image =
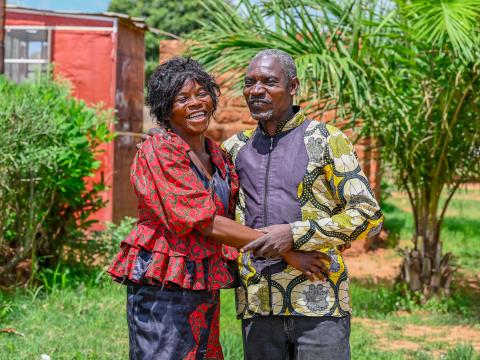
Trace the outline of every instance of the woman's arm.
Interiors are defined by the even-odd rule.
[[[228,218],[221,216],[215,216],[213,222],[201,234],[229,246],[239,249],[248,243],[262,236],[263,233],[240,224]],[[317,279],[322,280],[329,272],[331,258],[327,255],[317,251],[296,251],[290,250],[284,254],[283,259],[290,265],[296,268],[304,273],[306,277],[313,281]]]
[[[262,236],[263,233],[237,223],[229,218],[217,215],[209,226],[202,231],[202,234],[223,244],[239,249],[250,242]]]

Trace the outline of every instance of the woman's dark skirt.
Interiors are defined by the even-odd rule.
[[[219,341],[219,291],[195,291],[178,288],[165,288],[147,285],[129,284],[127,288],[127,317],[129,332],[130,360],[171,360],[224,359]]]

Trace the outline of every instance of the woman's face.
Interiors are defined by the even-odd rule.
[[[197,135],[202,134],[207,130],[213,110],[213,101],[208,91],[203,88],[199,83],[194,80],[187,80],[174,99],[170,122],[173,130],[181,135]]]

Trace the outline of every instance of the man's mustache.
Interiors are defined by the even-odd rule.
[[[248,99],[248,104],[251,105],[255,102],[261,102],[267,104],[271,104],[272,102],[268,100],[261,98],[256,98],[252,97]]]

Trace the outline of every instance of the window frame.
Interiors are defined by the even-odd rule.
[[[46,65],[47,69],[49,64],[51,63],[52,55],[52,31],[51,27],[41,26],[15,25],[5,25],[5,37],[8,36],[8,33],[13,30],[21,30],[25,31],[29,30],[46,31],[47,35],[47,40],[46,38],[47,46],[47,58],[45,59],[14,58],[8,58],[6,48],[5,53],[4,61],[5,65],[10,64],[15,64],[28,65],[35,64],[42,65]]]

